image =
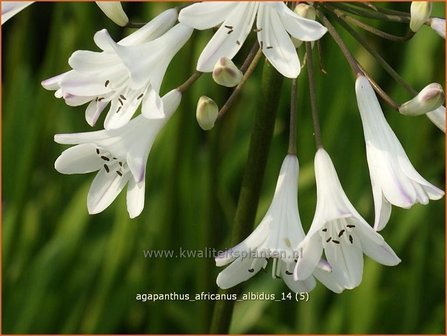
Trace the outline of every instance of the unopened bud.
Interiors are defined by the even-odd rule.
[[[225,57],[221,57],[216,63],[213,70],[212,76],[215,82],[220,85],[227,87],[234,87],[238,85],[242,79],[243,75],[242,73],[232,61],[231,59]]]
[[[108,18],[118,25],[123,27],[127,25],[129,21],[129,20],[122,7],[121,2],[117,1],[96,1],[96,3]]]
[[[417,32],[422,26],[424,24],[427,22],[431,14],[432,7],[432,3],[427,1],[414,1],[411,3],[410,10],[411,15],[410,22],[410,28],[413,32]]]
[[[213,128],[218,115],[218,108],[215,102],[210,98],[205,96],[201,96],[198,102],[196,112],[196,118],[199,125],[203,130],[209,130]]]
[[[431,83],[423,89],[412,99],[406,102],[400,106],[399,111],[402,115],[415,116],[425,114],[438,108],[444,103],[445,96],[441,85],[437,83]]]
[[[437,18],[431,18],[430,21],[430,27],[443,38],[445,39],[446,33],[446,23],[445,19]]]
[[[314,7],[304,3],[300,3],[295,7],[294,11],[296,14],[304,18],[310,19],[311,20],[315,20],[316,18],[316,12]],[[302,43],[302,41],[298,39],[292,37],[292,41],[295,47],[298,48]]]

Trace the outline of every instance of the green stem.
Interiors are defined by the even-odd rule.
[[[306,59],[308,75],[309,88],[311,108],[313,125],[314,129],[314,134],[317,148],[321,148],[323,147],[322,143],[320,126],[316,101],[316,94],[315,77],[313,67],[313,58],[312,51],[311,42],[306,42]]]
[[[272,140],[276,114],[278,108],[283,78],[268,62],[265,62],[263,71],[259,101],[259,106],[256,113],[254,123],[246,166],[244,174],[235,217],[231,243],[232,247],[244,239],[249,235],[253,228],[268,156],[270,144]],[[224,334],[228,333],[235,301],[229,300],[223,300],[216,302],[210,333],[215,333]],[[229,291],[220,291],[223,293],[241,293],[240,285]]]
[[[410,23],[410,17],[405,15],[387,14],[361,8],[357,7],[352,7],[344,3],[334,3],[333,6],[338,8],[342,10],[359,16],[393,22],[406,23]]]

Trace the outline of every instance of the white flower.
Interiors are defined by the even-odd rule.
[[[159,89],[167,67],[174,56],[190,37],[192,29],[180,23],[168,30],[176,20],[176,12],[174,8],[161,14],[140,30],[117,43],[112,40],[106,30],[102,30],[95,34],[95,43],[104,51],[100,52],[77,51],[70,57],[69,62],[73,70],[45,81],[41,84],[47,89],[56,90],[56,97],[63,97],[68,105],[77,106],[90,102],[86,110],[86,121],[93,126],[102,112],[110,102],[110,108],[104,123],[106,129],[121,127],[129,121],[138,107],[142,102],[142,114],[148,118],[160,118],[164,116],[163,107],[159,94]]]
[[[415,97],[408,101],[402,104],[399,108],[399,112],[404,115],[413,116],[417,116],[431,112],[439,108],[443,104],[445,100],[445,96],[444,91],[441,85],[437,83],[431,83],[423,88]]]
[[[296,292],[312,291],[316,283],[312,273],[299,281],[294,280],[292,274],[296,260],[296,253],[293,248],[298,245],[305,236],[302,228],[297,205],[297,195],[298,161],[296,155],[287,155],[283,162],[272,202],[266,214],[261,222],[248,238],[236,246],[222,253],[216,259],[216,266],[223,266],[231,263],[228,267],[219,273],[216,281],[219,287],[224,289],[232,287],[252,277],[267,266],[268,258],[273,258],[272,277],[277,278],[281,277],[290,289]],[[330,269],[323,262],[314,274],[329,288],[337,293],[343,289],[330,278]]]
[[[217,61],[222,57],[233,58],[240,49],[252,28],[256,17],[256,30],[259,43],[264,54],[273,66],[285,77],[296,78],[300,71],[300,62],[295,48],[289,35],[303,41],[310,41],[319,40],[328,30],[318,22],[304,18],[296,14],[282,2],[265,2],[245,1],[243,2],[205,2],[191,5],[181,10],[179,16],[179,21],[199,30],[208,29],[221,24],[221,26],[202,52],[198,61],[197,70],[204,72],[211,72]]]
[[[443,196],[444,192],[426,181],[413,167],[398,139],[385,119],[377,98],[367,78],[359,75],[356,81],[356,89],[357,101],[361,116],[366,144],[367,157],[371,180],[375,209],[375,230],[379,231],[384,228],[390,216],[391,210],[391,204],[404,208],[409,208],[416,203],[427,204],[430,199],[439,199]]]
[[[298,246],[298,260],[294,274],[297,281],[307,277],[313,272],[319,261],[324,250],[327,259],[337,280],[344,288],[351,289],[359,285],[362,279],[363,269],[363,253],[382,264],[392,266],[398,264],[400,260],[391,248],[378,233],[374,231],[353,207],[343,190],[332,162],[326,151],[321,148],[317,151],[315,158],[315,170],[317,190],[317,200],[316,211],[310,229],[305,238]]]
[[[119,26],[125,26],[128,24],[129,20],[127,16],[122,7],[121,2],[117,1],[97,1],[96,3],[106,16]]]
[[[1,4],[1,12],[2,10],[1,19],[1,24],[3,24],[7,21],[12,17],[33,3],[35,2],[33,1],[2,1]]]
[[[173,90],[165,95],[162,99],[165,107],[166,117],[152,120],[141,115],[133,119],[129,123],[118,129],[81,133],[55,135],[55,142],[63,144],[74,144],[75,146],[64,151],[55,162],[55,169],[64,174],[80,174],[98,171],[88,193],[87,203],[89,214],[95,214],[101,212],[109,206],[128,182],[127,199],[127,206],[130,217],[134,218],[140,214],[144,206],[145,176],[146,162],[153,143],[161,128],[165,125],[180,103],[181,95],[179,91]]]
[[[440,107],[433,111],[426,113],[426,116],[440,129],[445,133],[446,129],[446,110],[444,106],[440,106]]]
[[[430,23],[430,27],[443,38],[445,39],[446,31],[446,26],[445,19],[437,18],[431,18],[429,22]]]

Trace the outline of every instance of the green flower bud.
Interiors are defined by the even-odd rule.
[[[203,130],[209,130],[213,128],[218,115],[218,108],[215,102],[210,98],[206,96],[201,96],[198,102],[196,112],[196,118],[199,125]]]
[[[410,28],[413,32],[417,32],[422,26],[424,24],[427,22],[431,14],[432,7],[432,3],[427,1],[413,1],[411,4],[410,11],[411,15],[410,22]]]
[[[441,85],[437,83],[431,83],[424,88],[412,99],[406,102],[400,106],[399,111],[402,115],[415,116],[421,115],[434,110],[441,106],[444,103],[445,97],[443,89]]]
[[[227,87],[233,87],[237,86],[240,82],[243,76],[242,72],[238,69],[231,59],[225,57],[221,57],[215,65],[213,71],[212,76],[215,82],[220,85]]]

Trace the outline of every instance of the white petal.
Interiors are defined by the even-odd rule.
[[[365,254],[376,261],[384,265],[390,266],[394,266],[400,263],[401,260],[399,258],[388,244],[384,240],[379,234],[375,232],[372,228],[364,226],[359,226],[357,230],[360,230],[359,234],[355,235],[360,239],[362,249]]]
[[[71,71],[62,78],[61,85],[65,95],[65,93],[76,96],[93,97],[100,96],[109,93],[111,89],[105,86],[105,80],[103,81],[97,77],[93,77],[89,74],[85,74],[73,71]]]
[[[88,124],[93,127],[96,123],[96,122],[104,108],[107,106],[108,102],[101,102],[94,100],[92,100],[88,106],[85,112],[85,117]]]
[[[138,183],[144,181],[146,165],[147,157],[143,157],[139,155],[131,155],[134,153],[129,152],[127,155],[127,163],[135,181],[136,182]]]
[[[315,234],[310,237],[308,235],[298,247],[298,253],[299,257],[296,266],[294,270],[294,280],[304,280],[310,277],[314,271],[318,264],[318,263],[322,256],[323,248],[319,234]]]
[[[290,78],[296,78],[300,72],[300,63],[294,46],[289,36],[283,26],[276,9],[267,4],[260,4],[257,20],[258,38],[260,45],[262,41],[263,51],[264,54],[275,68],[284,76]]]
[[[143,99],[142,106],[142,114],[145,118],[152,119],[157,119],[164,118],[167,116],[164,112],[163,103],[159,95],[153,88],[149,86],[147,90]]]
[[[108,18],[118,25],[123,27],[126,26],[129,21],[128,17],[127,16],[122,7],[121,3],[117,1],[96,1],[96,3]]]
[[[91,185],[87,198],[87,204],[88,210],[90,214],[94,214],[102,212],[105,209],[112,203],[121,191],[126,184],[129,178],[129,173],[121,177],[113,172],[108,173],[103,169],[101,169],[96,176]]]
[[[132,179],[130,179],[128,184],[127,195],[127,207],[130,218],[134,218],[140,215],[144,207],[145,197],[145,181],[137,183]]]
[[[119,63],[120,59],[114,54],[110,52],[107,53],[103,52],[97,52],[81,50],[76,50],[70,57],[68,62],[71,67],[78,72],[91,74],[94,73],[98,73],[110,70],[110,67],[119,67]],[[98,31],[95,36],[102,34]]]
[[[281,9],[279,13],[281,17],[283,25],[290,35],[302,41],[314,41],[320,39],[327,31],[327,29],[319,23],[315,21],[301,17],[288,8],[285,4],[282,4]]]
[[[221,272],[218,275],[216,282],[219,287],[223,289],[227,289],[232,287],[240,283],[249,279],[259,272],[263,265],[265,260],[261,258],[257,258],[260,260],[256,260],[252,258],[238,258]]]
[[[87,173],[99,170],[102,166],[103,162],[96,153],[96,146],[93,144],[81,144],[67,149],[58,157],[55,163],[55,169],[59,172],[65,174],[78,174]]]
[[[333,272],[329,272],[318,268],[316,268],[313,274],[323,285],[332,291],[336,293],[341,293],[346,288],[338,281]]]
[[[139,101],[135,101],[134,96],[128,96],[126,101],[123,103],[116,99],[113,100],[104,122],[104,128],[107,130],[120,128],[127,124],[135,113],[139,106]]]
[[[2,9],[1,24],[3,24],[7,21],[12,17],[33,3],[35,1],[2,1],[1,6]]]
[[[351,289],[357,287],[361,282],[363,271],[363,254],[361,250],[354,245],[342,241],[340,244],[327,244],[325,247],[325,253],[327,258],[333,269],[334,276],[340,280],[346,288]]]
[[[162,35],[174,25],[177,19],[177,10],[174,8],[170,8],[157,16],[141,28],[136,31],[130,35],[123,39],[118,42],[121,45],[137,45],[156,39]]]
[[[109,138],[105,131],[96,131],[94,132],[73,133],[63,134],[56,134],[54,137],[54,141],[61,144],[71,144],[92,143]]]
[[[60,84],[61,80],[65,74],[69,73],[67,72],[61,74],[42,81],[41,84],[46,90],[57,90],[60,88]]]
[[[225,18],[229,16],[232,12],[234,8],[238,4],[235,2],[203,2],[194,4],[193,4],[185,8],[180,11],[178,20],[182,23],[196,29],[202,30],[211,28],[216,26],[223,22]]]
[[[203,72],[212,72],[215,64],[221,57],[225,57],[232,59],[241,48],[252,28],[258,7],[258,3],[254,2],[239,2],[234,8],[230,15],[225,20],[213,37],[208,43],[200,55],[197,66],[197,70]]]
[[[374,230],[381,231],[387,224],[391,214],[391,205],[384,197],[382,191],[378,185],[374,183],[373,186],[373,195],[374,201],[375,215]]]
[[[283,280],[286,284],[292,291],[296,293],[299,292],[310,292],[316,285],[315,277],[311,276],[304,280],[300,281],[294,280],[294,278],[292,274],[288,274],[284,272],[286,272],[286,268],[282,266],[281,276]]]

